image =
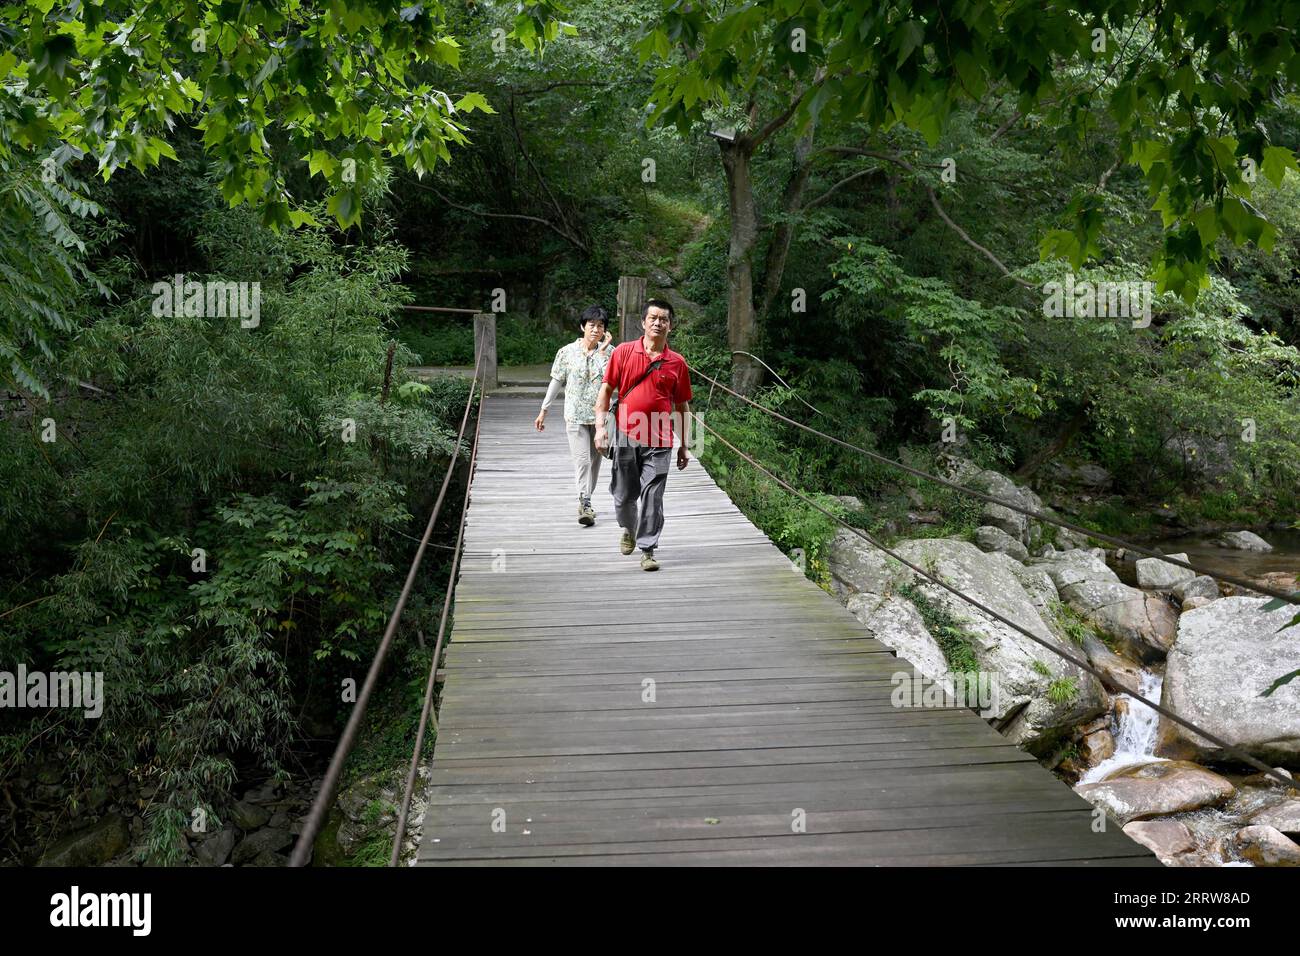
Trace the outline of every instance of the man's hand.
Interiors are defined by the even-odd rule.
[[[595,430],[594,439],[594,444],[598,451],[603,453],[607,448],[609,444],[609,437],[606,428],[602,425],[598,425]]]
[[[683,469],[687,466],[688,458],[688,454],[685,445],[679,445],[678,448],[677,459],[676,463],[679,470]]]
[[[535,429],[539,431],[539,432],[544,430],[544,421],[546,414],[546,410],[542,409],[539,413],[534,422]]]

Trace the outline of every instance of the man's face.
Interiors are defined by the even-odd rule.
[[[671,329],[671,321],[668,311],[660,307],[651,307],[647,312],[644,323],[645,331],[654,338],[665,337]]]

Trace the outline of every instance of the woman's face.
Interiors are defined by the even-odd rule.
[[[583,336],[584,340],[588,345],[592,345],[600,341],[605,332],[605,323],[593,320],[584,323],[583,330]]]

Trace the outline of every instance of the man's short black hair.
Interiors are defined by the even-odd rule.
[[[584,327],[588,322],[597,321],[608,328],[607,314],[606,310],[601,306],[593,304],[587,307],[583,312],[580,319],[580,327]]]
[[[649,311],[653,306],[667,311],[669,316],[670,325],[675,325],[675,314],[672,304],[664,300],[655,298],[647,300],[643,312],[642,320],[643,325]]]

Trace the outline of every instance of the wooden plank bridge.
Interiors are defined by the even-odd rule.
[[[600,517],[592,529],[577,525],[573,472],[560,415],[543,434],[532,430],[538,399],[489,395],[481,404],[481,432],[421,844],[419,865],[728,865],[732,864],[1159,865],[1113,824],[1096,834],[1091,806],[967,708],[894,708],[890,676],[911,666],[867,634],[850,613],[803,576],[740,512],[696,460],[668,477],[659,573],[640,571],[638,554],[620,555],[605,466],[593,502]]]

